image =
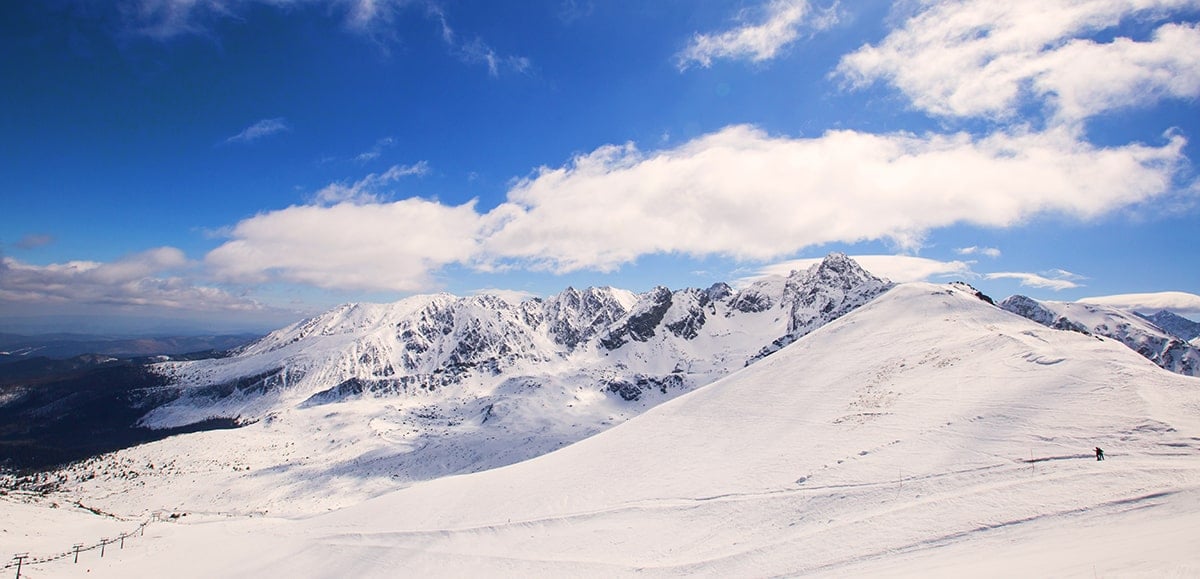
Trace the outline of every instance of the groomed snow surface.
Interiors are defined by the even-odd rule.
[[[146,533],[100,559],[95,551],[64,561],[26,566],[27,576],[152,577],[637,576],[845,576],[986,576],[1189,577],[1200,575],[1200,381],[1164,371],[1116,341],[1046,328],[944,285],[904,284],[754,365],[561,450],[502,468],[423,482],[325,514],[285,517],[195,513],[147,526]],[[88,512],[5,501],[0,503],[4,520],[21,522],[23,531],[0,535],[1,548],[14,552],[63,549],[104,529],[74,526],[98,518]],[[127,527],[156,509],[172,509],[171,495],[197,492],[176,478],[172,487],[138,496],[157,496],[160,504],[128,505]],[[358,491],[352,468],[341,483],[334,479],[311,491],[314,502]],[[236,430],[202,433],[209,446],[246,433]],[[1102,446],[1110,458],[1098,463],[1090,452]]]

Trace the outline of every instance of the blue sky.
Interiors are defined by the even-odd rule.
[[[999,298],[1015,293],[1060,300],[1104,297],[1130,308],[1167,308],[1200,317],[1200,282],[1195,253],[1200,194],[1195,164],[1200,123],[1200,0],[1012,2],[743,0],[738,2],[557,0],[516,2],[388,0],[47,0],[0,7],[0,321],[7,330],[132,332],[266,330],[343,301],[388,301],[416,293],[496,290],[543,296],[568,286],[611,285],[633,289],[700,286],[786,270],[834,250],[869,258],[876,272],[899,280],[965,280]]]

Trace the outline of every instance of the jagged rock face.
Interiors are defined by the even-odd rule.
[[[706,307],[711,305],[711,300],[708,293],[697,289],[690,289],[677,292],[672,298],[672,305],[678,312],[672,319],[664,324],[667,330],[678,337],[689,340],[696,338],[707,320]]]
[[[826,257],[822,262],[803,272],[794,272],[787,278],[782,303],[790,308],[786,333],[761,349],[748,363],[769,355],[790,344],[823,325],[838,318],[868,302],[894,286],[890,281],[877,277],[864,270],[855,262],[844,254],[834,253]]]
[[[1038,301],[1023,295],[1016,295],[1008,297],[1000,304],[1001,308],[1048,327],[1061,330],[1078,332],[1087,335],[1093,334],[1086,326],[1057,313]]]
[[[774,301],[770,295],[758,288],[752,287],[739,292],[734,298],[731,303],[731,308],[736,311],[744,313],[755,313],[765,311],[769,309],[774,305]]]
[[[644,342],[655,335],[655,331],[672,305],[673,294],[667,287],[657,286],[639,301],[632,311],[620,321],[600,339],[600,345],[609,350],[615,350],[631,340]]]
[[[660,286],[640,295],[612,288],[567,289],[556,295],[513,304],[494,296],[457,297],[446,294],[412,297],[393,304],[351,304],[277,331],[223,360],[164,364],[162,370],[183,393],[183,404],[209,405],[206,416],[238,415],[249,419],[279,405],[329,404],[356,397],[407,395],[470,390],[485,392],[512,376],[527,376],[529,383],[538,383],[540,373],[574,373],[577,382],[628,401],[639,401],[649,394],[667,394],[706,384],[782,347],[859,306],[891,287],[890,283],[870,275],[843,254],[833,254],[807,271],[764,279],[738,291],[723,283],[674,291]],[[256,401],[254,394],[270,395]]]
[[[950,283],[950,285],[960,290],[973,295],[977,298],[991,305],[996,305],[993,299],[975,288],[969,284],[959,281]]]
[[[1025,296],[1016,295],[1008,298],[1000,304],[1001,308],[1051,328],[1074,331],[1090,335],[1101,336],[1119,341],[1166,370],[1190,376],[1200,376],[1200,350],[1176,336],[1171,335],[1141,317],[1131,313],[1109,307],[1080,303],[1054,302],[1041,302]]]
[[[1193,321],[1166,310],[1162,310],[1154,314],[1147,316],[1140,316],[1153,323],[1166,332],[1185,341],[1194,341],[1200,338],[1200,322]]]
[[[890,282],[873,276],[844,254],[834,253],[806,272],[795,272],[789,277],[786,292],[791,302],[791,311],[787,333],[793,340],[834,319],[838,318],[892,287]]]
[[[562,292],[545,300],[532,300],[527,303],[530,311],[535,311],[546,324],[550,336],[569,351],[601,332],[630,311],[622,299],[619,291],[612,288],[588,288],[582,291],[569,287]]]

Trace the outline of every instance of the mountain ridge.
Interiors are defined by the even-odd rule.
[[[330,575],[387,576],[397,568],[420,575],[677,576],[681,574],[783,576],[965,574],[985,569],[1005,576],[1103,574],[1165,576],[1200,563],[1187,532],[1200,514],[1200,465],[1194,452],[1200,439],[1197,380],[1162,371],[1116,341],[1051,329],[987,304],[962,286],[904,283],[761,361],[576,444],[508,467],[417,483],[326,514],[300,518],[252,517],[192,511],[189,521],[156,529],[155,549],[133,549],[104,561],[98,575],[181,573],[197,576]],[[322,496],[347,490],[353,480],[335,478],[316,481],[306,489]],[[235,493],[255,480],[253,471],[227,487]],[[1109,451],[1109,461],[1097,462],[1090,453],[1095,445]],[[879,341],[877,356],[862,356],[861,344]],[[246,436],[265,436],[269,429],[256,424]],[[169,499],[186,502],[177,489]]]
[[[1134,313],[1107,306],[1089,303],[1041,301],[1021,295],[1013,295],[999,304],[1001,308],[1051,328],[1110,338],[1122,343],[1160,367],[1170,371],[1188,376],[1200,376],[1200,349],[1184,340],[1164,330],[1145,317]]]

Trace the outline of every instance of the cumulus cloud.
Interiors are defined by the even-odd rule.
[[[1118,108],[1153,104],[1163,98],[1192,98],[1200,95],[1200,29],[1194,24],[1162,23],[1146,41],[1120,37],[1104,43],[1090,37],[1113,29],[1125,19],[1138,18],[1161,23],[1170,13],[1197,8],[1196,0],[1048,0],[1040,2],[996,2],[992,0],[945,0],[920,3],[916,12],[878,44],[865,46],[843,57],[836,72],[856,88],[880,81],[896,86],[917,108],[944,117],[1013,117],[1021,105],[1030,100],[1046,105],[1050,117],[1061,122],[1072,122]]]
[[[1077,282],[1081,277],[1062,270],[1058,270],[1044,274],[1021,272],[999,272],[985,274],[985,278],[990,280],[999,279],[1013,279],[1018,281],[1021,286],[1049,289],[1056,291],[1081,287]]]
[[[1155,313],[1161,310],[1169,310],[1181,315],[1192,316],[1200,316],[1200,295],[1177,291],[1165,292],[1126,294],[1090,297],[1078,300],[1079,302],[1110,306],[1145,313]]]
[[[262,309],[256,302],[232,295],[219,288],[197,285],[186,277],[171,274],[189,265],[181,250],[163,246],[111,262],[75,261],[41,266],[28,264],[12,258],[4,258],[0,263],[0,301],[40,305],[51,304],[85,304],[105,306],[142,307],[212,311],[250,311]]]
[[[856,255],[851,257],[865,269],[874,275],[900,283],[930,280],[934,278],[960,278],[974,277],[969,264],[961,261],[944,261],[907,255]],[[785,261],[768,265],[760,268],[755,276],[739,282],[752,281],[763,276],[776,275],[786,276],[793,271],[802,271],[820,262],[824,258],[810,258]]]
[[[435,286],[433,274],[444,265],[469,261],[477,250],[477,237],[483,221],[471,202],[460,206],[448,206],[432,201],[414,198],[395,202],[358,204],[346,202],[331,206],[296,206],[263,214],[241,221],[232,230],[231,239],[209,253],[204,261],[217,278],[235,282],[256,283],[280,281],[333,289],[384,290],[405,292],[422,291]]]
[[[394,165],[381,174],[371,173],[361,179],[350,184],[340,183],[333,183],[319,190],[314,197],[315,203],[323,205],[330,205],[346,202],[359,204],[372,203],[379,203],[384,194],[384,187],[389,184],[408,176],[422,176],[428,174],[430,170],[427,161],[421,161],[412,165]]]
[[[456,206],[415,198],[394,202],[381,202],[382,186],[403,176],[427,171],[422,164],[395,167],[350,184],[335,184],[320,191],[314,204],[265,213],[235,225],[227,242],[209,254],[205,262],[223,279],[248,282],[285,281],[330,288],[405,291],[431,290],[440,269],[452,263],[484,271],[518,268],[564,273],[578,270],[611,271],[648,254],[723,256],[752,262],[780,259],[807,247],[883,239],[908,250],[917,248],[930,230],[957,224],[1006,228],[1046,214],[1072,219],[1094,219],[1168,193],[1183,162],[1184,139],[1174,134],[1162,146],[1095,147],[1065,128],[1039,132],[1017,130],[985,136],[834,131],[812,138],[774,137],[752,126],[732,126],[668,149],[642,153],[634,144],[603,146],[558,168],[544,167],[513,184],[504,203],[483,213],[472,203]],[[1021,275],[1025,283],[1047,283],[1052,287],[1070,287],[1071,277],[1053,273],[1042,276]],[[954,262],[948,274],[967,271]],[[922,275],[943,273],[935,268]]]
[[[1168,192],[1182,159],[1183,137],[1173,136],[1161,148],[1135,144],[1104,149],[1082,141],[1068,130],[1002,132],[981,138],[963,134],[876,134],[836,130],[814,138],[773,137],[751,126],[732,126],[668,150],[644,153],[632,145],[602,147],[557,168],[544,167],[509,190],[508,202],[491,212],[497,226],[484,243],[485,257],[561,272],[588,269],[609,271],[647,254],[721,255],[746,260],[771,260],[822,243],[888,240],[903,248],[916,248],[930,229],[961,223],[1004,228],[1046,212],[1087,220]]]
[[[972,246],[968,247],[958,248],[954,251],[960,255],[982,255],[993,258],[999,258],[1002,252],[996,248]]]
[[[761,22],[755,23],[744,22],[738,26],[722,32],[710,34],[695,34],[687,46],[675,56],[677,65],[681,71],[695,65],[708,68],[714,59],[748,59],[754,62],[760,62],[774,58],[782,49],[799,38],[803,27],[819,30],[833,25],[838,20],[832,10],[814,12],[808,0],[773,0],[764,6]],[[738,20],[749,20],[744,13]]]
[[[243,130],[239,133],[226,139],[226,143],[249,143],[270,135],[290,130],[290,128],[283,118],[276,118],[272,119],[264,119],[256,122]]]

